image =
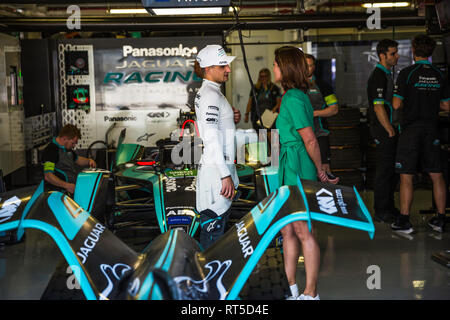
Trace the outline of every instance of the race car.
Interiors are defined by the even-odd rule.
[[[370,214],[355,188],[297,179],[297,186],[277,186],[275,171],[261,172],[265,189],[270,193],[237,222],[214,244],[206,250],[202,250],[197,241],[182,229],[173,228],[156,237],[142,253],[135,252],[94,216],[96,210],[107,204],[98,197],[85,197],[83,207],[69,196],[57,191],[45,191],[43,181],[38,187],[29,187],[0,194],[0,232],[15,232],[20,239],[25,230],[31,228],[43,231],[53,239],[72,269],[86,299],[224,299],[231,300],[238,299],[242,288],[272,239],[286,225],[295,221],[306,221],[310,227],[313,220],[366,231],[372,239],[375,231]],[[101,189],[109,178],[107,172],[98,173],[98,184],[93,184],[90,189]]]
[[[115,158],[111,165],[112,171],[101,169],[86,169],[78,174],[73,198],[80,206],[113,231],[124,229],[155,230],[162,233],[172,229],[183,229],[191,236],[195,236],[199,225],[199,217],[196,207],[196,186],[197,164],[198,160],[191,163],[173,163],[172,158],[172,152],[174,148],[184,148],[183,141],[190,143],[191,136],[184,140],[183,131],[187,123],[191,128],[191,132],[195,132],[195,121],[185,118],[192,116],[188,114],[181,114],[182,123],[180,139],[165,139],[158,141],[156,150],[152,150],[147,157],[145,147],[139,144],[125,143],[126,128],[122,130],[119,137]],[[239,193],[243,197],[234,202],[233,207],[232,221],[241,217],[256,204],[255,196],[254,177],[255,168],[249,165],[243,165],[237,164],[237,170],[241,183],[239,187]],[[0,234],[0,241],[4,242],[13,243],[19,240],[13,232],[5,235]],[[194,154],[201,154],[194,148],[202,148],[197,139],[196,145],[189,150]]]
[[[195,235],[199,225],[199,215],[196,209],[196,181],[198,156],[201,152],[201,142],[189,139],[184,140],[189,144],[187,148],[182,144],[186,142],[170,139],[158,140],[158,150],[152,152],[150,157],[146,156],[144,147],[140,145],[123,143],[125,135],[125,128],[120,135],[112,174],[116,192],[115,202],[116,214],[105,217],[105,221],[109,221],[109,226],[116,229],[124,226],[128,227],[139,224],[149,226],[157,224],[162,233],[174,228],[183,229],[191,236]],[[233,213],[232,218],[240,218],[256,204],[256,190],[254,184],[255,166],[236,164],[237,172],[241,182],[238,189],[240,195],[233,204]],[[77,185],[84,196],[91,198],[86,191],[98,179],[95,171],[89,170],[83,172],[78,176]],[[173,151],[181,153],[180,159],[184,156],[182,150],[189,150],[194,160],[175,164],[172,160]],[[76,189],[75,196],[76,202],[78,193]]]

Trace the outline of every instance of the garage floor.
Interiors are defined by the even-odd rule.
[[[321,249],[321,265],[318,290],[322,300],[345,299],[385,299],[389,300],[394,299],[450,299],[450,269],[430,259],[433,253],[450,249],[450,232],[440,234],[427,227],[426,220],[431,216],[419,214],[419,210],[431,208],[431,190],[417,190],[415,194],[415,198],[411,221],[417,232],[409,236],[403,236],[390,230],[388,225],[381,223],[375,223],[375,238],[371,241],[367,233],[315,222],[316,235]],[[56,267],[61,264],[62,256],[47,235],[32,230],[27,233],[25,242],[11,246],[0,246],[0,299],[40,299]],[[241,299],[283,299],[288,291],[283,269],[282,257],[279,248],[268,249],[241,292]],[[304,283],[304,265],[300,258],[298,269],[298,283],[302,291]],[[360,192],[369,210],[372,206],[373,192]]]

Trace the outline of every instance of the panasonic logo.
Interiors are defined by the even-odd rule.
[[[338,212],[334,199],[333,194],[329,191],[323,188],[316,192],[316,196],[320,210],[329,214],[333,214]]]
[[[134,57],[150,57],[173,56],[190,57],[192,55],[197,53],[197,47],[193,47],[191,48],[187,47],[183,47],[180,43],[178,47],[164,48],[159,47],[157,48],[135,48],[129,45],[123,45],[123,57],[126,57],[130,55]]]
[[[104,121],[107,122],[107,121],[111,122],[115,122],[132,121],[137,121],[137,117],[135,116],[122,116],[114,117],[104,116]]]

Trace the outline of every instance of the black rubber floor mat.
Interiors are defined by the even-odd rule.
[[[239,295],[242,300],[284,300],[289,294],[289,286],[285,275],[283,257],[279,248],[268,248],[254,269]]]

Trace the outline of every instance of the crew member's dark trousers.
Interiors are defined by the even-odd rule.
[[[208,248],[222,236],[225,231],[228,220],[231,213],[231,208],[220,216],[215,216],[214,218],[212,214],[206,214],[205,215],[206,211],[213,212],[210,210],[207,210],[200,212],[200,220],[201,224],[200,237],[200,243],[204,251]]]
[[[395,173],[395,160],[398,138],[398,134],[391,138],[376,139],[376,170],[374,186],[374,205],[375,213],[380,214],[389,213],[394,214],[395,206],[394,197],[394,193],[399,180],[399,175]]]

